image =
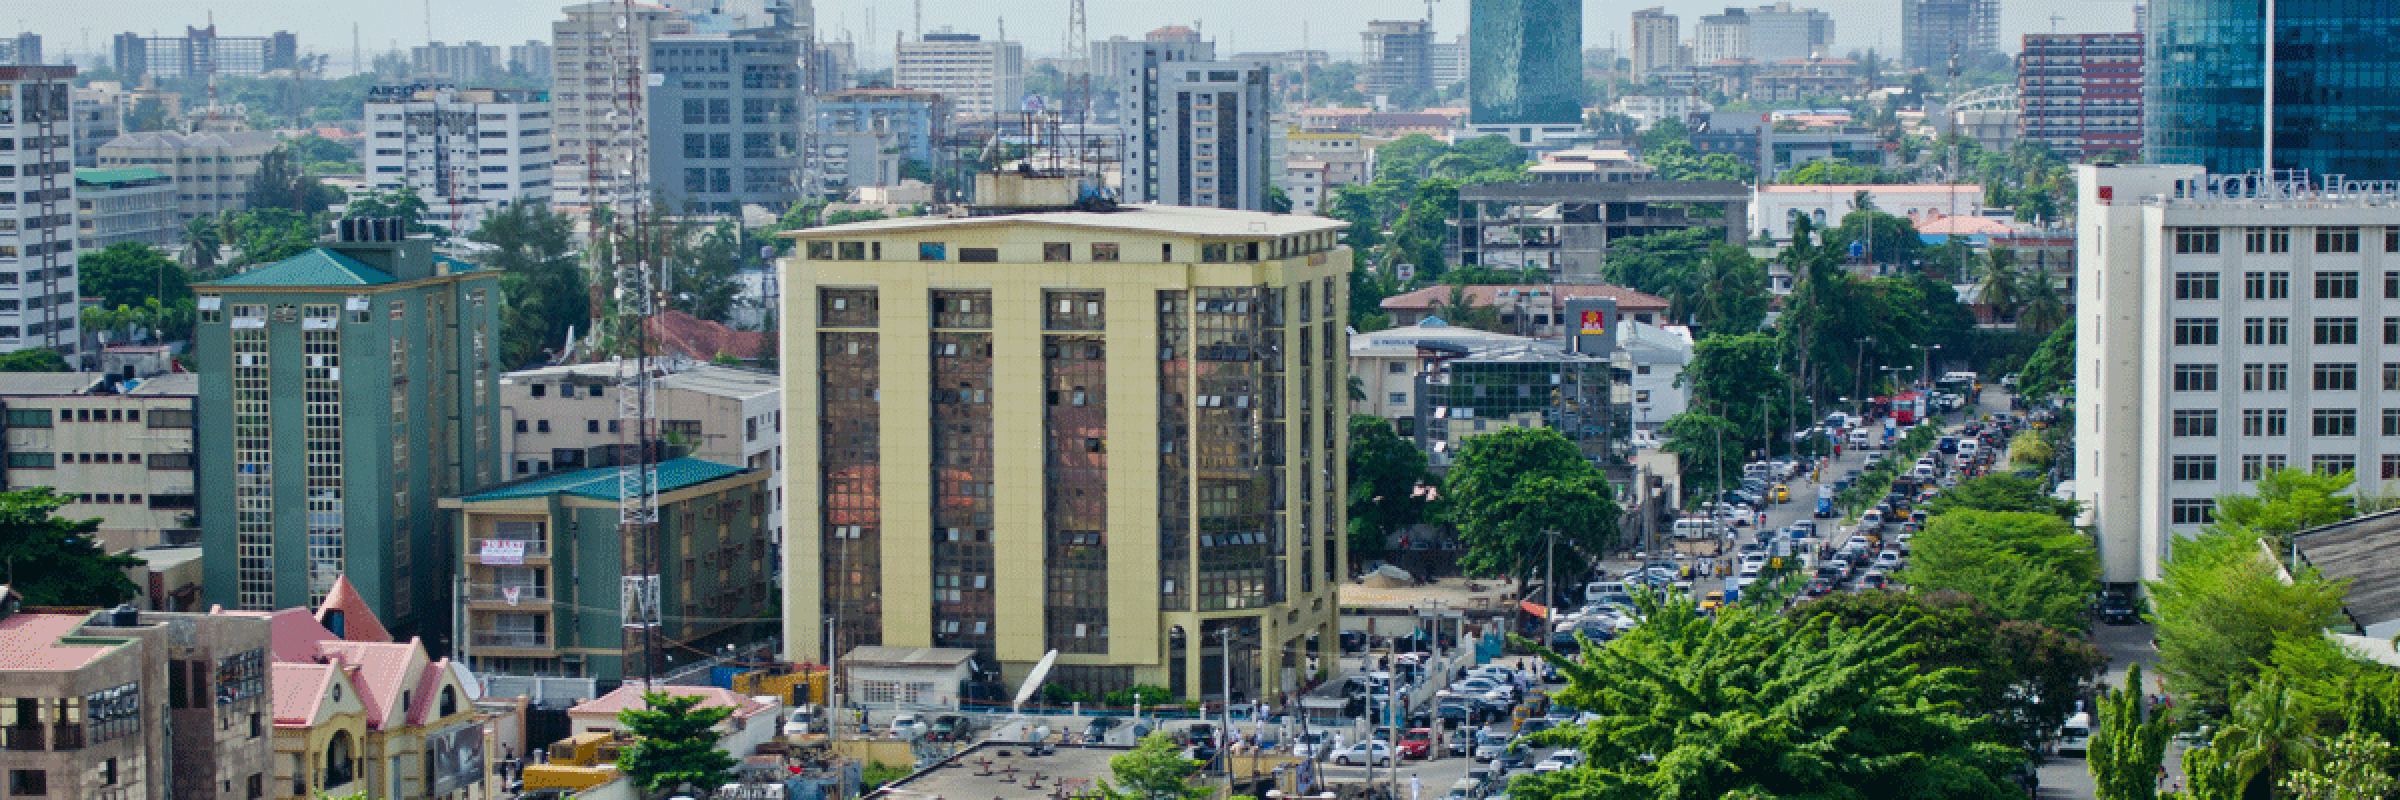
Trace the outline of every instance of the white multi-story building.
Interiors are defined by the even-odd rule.
[[[0,66],[0,140],[17,144],[14,149],[0,150],[0,282],[0,338],[0,353],[38,347],[73,355],[81,336],[77,329],[76,218],[71,80],[77,72],[72,66]]]
[[[1682,44],[1678,34],[1679,21],[1676,16],[1665,12],[1663,6],[1632,12],[1631,68],[1638,80],[1653,73],[1672,70],[1685,65]]]
[[[518,201],[551,199],[554,161],[552,113],[547,91],[504,89],[462,89],[423,86],[374,87],[364,109],[369,145],[364,160],[370,188],[380,192],[412,189],[428,205],[424,220],[461,235],[476,230],[487,215]]]
[[[1154,36],[1145,42],[1106,42],[1109,48],[1123,50],[1107,58],[1119,71],[1107,77],[1116,98],[1114,113],[1124,135],[1123,190],[1125,202],[1263,210],[1267,186],[1284,177],[1285,163],[1270,156],[1277,127],[1272,124],[1271,68],[1257,63],[1214,61],[1212,44],[1198,41],[1164,41]]]
[[[1762,6],[1745,11],[1748,21],[1748,57],[1763,64],[1796,59],[1821,58],[1831,55],[1835,40],[1835,22],[1829,13],[1811,8],[1796,8],[1789,2],[1779,2],[1770,6]]]
[[[1664,118],[1686,121],[1693,115],[1714,111],[1714,107],[1696,93],[1632,94],[1620,96],[1607,110],[1633,118],[1642,130],[1648,130]]]
[[[2216,497],[2252,492],[2263,473],[2280,467],[2359,472],[2362,489],[2400,478],[2400,193],[2400,183],[2385,181],[2313,186],[2304,178],[2266,187],[2254,176],[2210,176],[2198,165],[2077,166],[2079,263],[2076,395],[2076,493],[2097,533],[2105,581],[2157,579],[2174,538],[2191,535],[2213,518]]]
[[[1837,224],[1851,211],[1857,194],[1865,193],[1875,209],[1922,224],[1942,217],[1981,214],[1985,190],[1974,184],[1924,184],[1828,185],[1775,184],[1757,187],[1750,210],[1750,229],[1765,232],[1778,241],[1790,240],[1792,218],[1805,215],[1818,230]]]
[[[894,79],[897,87],[935,91],[947,96],[957,114],[983,116],[1018,110],[1024,95],[1024,60],[1022,43],[1001,40],[987,41],[977,34],[944,31],[926,33],[918,40],[899,43]]]
[[[555,206],[580,206],[648,200],[647,160],[648,118],[639,105],[646,93],[642,77],[651,73],[651,41],[664,35],[689,33],[693,26],[676,9],[651,5],[590,2],[564,8],[565,18],[553,23],[552,92],[556,161],[552,195]]]
[[[1692,63],[1698,66],[1710,66],[1722,61],[1746,59],[1750,58],[1750,21],[1744,8],[1729,8],[1722,14],[1702,15],[1693,28]]]

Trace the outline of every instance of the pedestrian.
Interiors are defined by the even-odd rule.
[[[1417,774],[1412,773],[1409,786],[1410,792],[1410,800],[1421,800],[1422,786],[1422,782]]]

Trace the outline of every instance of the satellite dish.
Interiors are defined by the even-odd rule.
[[[1014,697],[1013,707],[1020,709],[1043,683],[1056,660],[1058,652],[1054,649],[1049,651],[1036,663],[1020,686]]]

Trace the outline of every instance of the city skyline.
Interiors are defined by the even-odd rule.
[[[1324,0],[1231,0],[1188,9],[1211,12],[1198,16],[1149,4],[1089,4],[1091,37],[1097,41],[1118,34],[1133,38],[1165,24],[1194,26],[1226,54],[1311,48],[1349,57],[1359,49],[1358,33],[1373,19],[1423,19],[1426,7],[1415,2],[1363,5]],[[349,74],[353,22],[360,26],[365,57],[427,43],[425,6],[260,6],[215,9],[215,25],[225,35],[257,35],[282,29],[298,32],[302,53],[327,55],[330,74]],[[1029,58],[1057,57],[1062,52],[1068,5],[1060,0],[1000,0],[988,4],[957,0],[925,0],[924,26],[994,36],[1005,21],[1011,39],[1024,42]],[[504,44],[549,39],[549,24],[563,16],[564,2],[517,3],[500,10],[465,0],[432,0],[430,34],[435,41]],[[206,26],[209,13],[163,0],[127,0],[112,7],[128,20],[151,20],[149,27],[83,26],[70,19],[24,17],[17,28],[43,35],[49,59],[107,51],[109,37],[131,30],[144,35],[180,33],[180,26]],[[2038,3],[2002,3],[2000,38],[2002,51],[2014,54],[2024,33],[2124,32],[2133,29],[2133,0],[2087,3],[2048,0]],[[1832,13],[1837,23],[1836,56],[1870,48],[1891,55],[1900,49],[1899,0],[1824,0],[1794,3]],[[815,3],[817,20],[833,41],[869,42],[866,0]],[[1629,7],[1586,4],[1583,41],[1586,47],[1629,47]],[[1698,16],[1763,4],[1758,0],[1659,0],[1668,13],[1684,17],[1686,33]],[[872,41],[885,42],[914,23],[906,5],[876,8]],[[1434,29],[1445,38],[1467,32],[1467,2],[1449,2],[1433,6]],[[861,48],[875,68],[889,66],[889,47]]]

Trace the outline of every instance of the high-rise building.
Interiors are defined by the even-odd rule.
[[[2081,162],[2114,155],[2128,162],[2139,162],[2142,146],[2144,49],[2142,33],[2108,34],[2025,34],[2018,68],[2021,111],[2021,138],[2043,142],[2056,156]]]
[[[896,87],[940,92],[949,98],[956,113],[969,116],[986,116],[1019,110],[1024,97],[1024,60],[1022,43],[1007,41],[986,41],[978,34],[952,32],[946,29],[898,44],[894,81]]]
[[[1310,665],[1332,665],[1339,643],[1333,594],[1344,570],[1347,248],[1337,243],[1338,220],[1216,209],[1132,205],[1113,212],[1057,212],[880,221],[794,231],[798,256],[782,261],[786,414],[797,437],[786,445],[787,546],[785,636],[791,660],[813,660],[865,646],[965,648],[1012,686],[1048,651],[1059,653],[1049,681],[1092,692],[1155,684],[1186,700],[1222,696],[1254,700],[1297,689]]]
[[[2400,179],[2400,68],[2400,15],[2361,12],[2357,7],[2329,0],[2278,0],[2273,7],[2275,51],[2270,88],[2261,45],[2264,23],[2259,10],[2196,0],[2158,0],[2147,8],[2146,162],[2200,165],[2219,175],[2258,170],[2265,149],[2260,132],[2269,119],[2262,111],[2265,92],[2272,90],[2273,167],[2373,179]]]
[[[296,34],[280,31],[266,36],[240,37],[218,35],[213,24],[206,28],[187,28],[183,37],[145,37],[128,31],[113,38],[114,68],[126,81],[135,81],[146,75],[164,79],[190,79],[214,76],[259,77],[274,71],[295,69],[300,65]]]
[[[1756,7],[1745,12],[1749,22],[1749,58],[1765,64],[1787,60],[1831,57],[1835,41],[1835,22],[1828,12],[1807,8],[1796,8],[1789,2],[1779,2],[1773,5]]]
[[[556,162],[553,171],[553,204],[562,208],[647,201],[660,176],[648,175],[649,115],[641,111],[646,76],[651,72],[652,41],[671,33],[688,33],[692,25],[675,9],[650,5],[591,2],[564,8],[565,18],[553,23],[552,94]]]
[[[424,221],[461,235],[477,230],[487,216],[519,201],[549,202],[553,178],[553,121],[548,91],[513,89],[459,89],[418,86],[371,87],[364,109],[369,146],[364,161],[370,187],[378,191],[414,190],[426,205]]]
[[[120,83],[93,81],[106,86],[89,86],[73,90],[72,106],[75,147],[74,163],[78,167],[97,167],[99,147],[123,134],[123,120],[126,108]]]
[[[1468,81],[1471,67],[1471,48],[1468,35],[1455,36],[1454,41],[1447,43],[1436,42],[1430,46],[1429,54],[1432,84],[1437,90],[1444,90]]]
[[[1962,71],[1983,60],[1998,54],[1999,0],[1901,0],[1902,57],[1903,67],[1922,69],[1934,74],[1948,74],[1954,65]]]
[[[2175,539],[2192,535],[2213,519],[2217,497],[2254,493],[2260,476],[2273,469],[2357,470],[2362,487],[2400,479],[2400,195],[2387,184],[2295,180],[2261,184],[2257,175],[2212,175],[2195,165],[2077,166],[2077,292],[2076,492],[2097,535],[2105,582],[2157,579]]]
[[[1678,17],[1665,12],[1662,6],[1633,12],[1631,23],[1632,32],[1629,53],[1631,68],[1637,80],[1643,79],[1655,73],[1682,67]]]
[[[1267,188],[1281,175],[1283,163],[1271,157],[1272,72],[1270,67],[1255,63],[1214,61],[1214,46],[1206,41],[1102,42],[1118,73],[1094,78],[1109,82],[1114,105],[1099,116],[1117,120],[1126,149],[1122,170],[1123,195],[1126,202],[1264,210]]]
[[[0,287],[0,353],[32,348],[52,349],[71,356],[78,351],[78,291],[73,160],[74,148],[70,82],[77,72],[73,66],[0,66],[0,97],[13,98],[14,114],[0,115],[0,141],[16,140],[18,147],[0,153],[0,197],[11,201],[0,218],[0,276],[8,278]]]
[[[11,655],[0,667],[0,697],[9,698],[10,724],[0,728],[7,754],[1,757],[14,795],[79,800],[253,800],[267,796],[277,754],[271,727],[280,721],[269,687],[270,623],[265,619],[209,614],[108,611],[80,613],[27,613],[17,592],[0,586],[0,651]]]
[[[938,92],[903,89],[863,88],[819,94],[813,104],[816,116],[815,135],[820,149],[823,186],[829,192],[843,192],[852,187],[899,186],[905,165],[912,160],[928,169],[941,169],[940,139],[952,116],[946,98]]]
[[[460,82],[477,82],[486,81],[505,75],[508,67],[503,48],[474,41],[451,45],[436,41],[427,45],[411,47],[410,52],[413,76]]]
[[[1361,34],[1363,48],[1360,90],[1369,95],[1397,96],[1407,93],[1433,90],[1431,50],[1433,36],[1429,23],[1419,20],[1370,21],[1368,28]]]
[[[648,112],[653,144],[649,152],[654,191],[671,207],[689,213],[735,214],[746,204],[780,210],[814,195],[807,174],[809,148],[807,141],[810,96],[803,71],[804,43],[795,27],[781,26],[724,34],[696,34],[663,38],[652,43],[652,74],[661,78],[650,90]]]
[[[429,239],[401,239],[398,220],[342,219],[339,234],[306,253],[229,278],[196,286],[199,314],[195,352],[201,379],[198,454],[202,474],[219,477],[200,486],[208,602],[251,611],[317,604],[344,574],[370,607],[400,638],[415,634],[441,644],[451,639],[450,519],[436,510],[437,499],[469,493],[496,482],[499,285],[497,272],[434,254]]]
[[[1727,8],[1723,14],[1702,15],[1694,25],[1692,48],[1694,65],[1706,67],[1724,61],[1750,59],[1750,21],[1744,8]]]
[[[1468,122],[1479,134],[1500,133],[1521,144],[1534,142],[1537,134],[1573,133],[1583,122],[1582,100],[1585,90],[1581,67],[1582,0],[1474,0],[1470,8],[1471,65],[1469,83],[1471,107]]]
[[[549,43],[536,40],[529,40],[521,45],[512,45],[507,47],[508,60],[504,67],[511,72],[521,71],[524,75],[541,84],[550,84],[553,79],[553,46]]]
[[[187,221],[201,215],[247,209],[251,179],[258,171],[265,155],[279,146],[282,140],[272,131],[182,134],[154,131],[121,135],[99,148],[95,157],[101,168],[143,167],[156,170],[172,178],[177,188],[178,214]]]
[[[39,65],[43,63],[42,39],[40,35],[27,32],[11,38],[0,39],[0,64],[27,65]]]

